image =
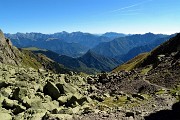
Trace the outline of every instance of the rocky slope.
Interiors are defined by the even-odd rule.
[[[42,70],[41,69],[37,70],[30,68],[25,68],[17,67],[1,64],[0,65],[0,104],[0,116],[5,118],[7,120],[15,119],[16,120],[21,120],[28,119],[35,120],[44,118],[51,118],[51,113],[53,118],[72,118],[72,114],[80,114],[84,112],[89,106],[87,105],[91,99],[82,92],[81,88],[85,83],[83,78],[79,76],[75,76],[63,75],[56,74]]]
[[[54,72],[43,69],[36,69],[26,66],[26,67],[3,62],[0,62],[0,116],[6,120],[25,120],[23,119],[32,120],[104,120],[102,119],[111,120],[157,120],[160,118],[164,120],[180,120],[178,113],[180,107],[179,103],[180,95],[180,77],[179,75],[180,71],[179,44],[180,39],[179,34],[148,54],[133,66],[134,69],[127,71],[117,71],[109,73],[103,73],[96,75],[87,76],[84,74],[79,74],[71,72],[67,74],[55,74]],[[3,41],[0,45],[4,45]],[[7,58],[11,60],[13,58]]]
[[[161,45],[145,56],[144,58],[140,57],[140,61],[134,63],[131,71],[118,71],[106,74],[105,73],[98,76],[92,76],[88,78],[88,83],[94,86],[92,92],[96,93],[97,95],[102,96],[97,100],[101,103],[97,103],[101,109],[105,110],[107,112],[98,114],[93,113],[88,115],[84,115],[83,119],[94,119],[92,118],[101,119],[132,119],[139,120],[143,119],[148,120],[156,120],[163,119],[167,120],[171,119],[172,120],[176,120],[180,119],[178,112],[180,108],[179,103],[180,97],[180,74],[179,76],[180,70],[180,48],[179,50],[180,42],[180,34],[177,35]],[[163,113],[167,113],[164,117]],[[134,62],[133,60],[130,62]]]
[[[14,65],[20,65],[21,60],[20,55],[20,51],[19,53],[18,49],[13,46],[12,45],[11,41],[10,40],[5,38],[3,33],[0,29],[0,62],[2,63],[9,64],[7,63]]]

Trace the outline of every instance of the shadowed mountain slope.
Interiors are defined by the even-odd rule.
[[[171,38],[175,36],[176,35],[170,35],[170,36],[162,38],[157,39],[153,42],[149,44],[143,46],[135,47],[130,50],[129,51],[128,53],[123,55],[118,56],[114,57],[118,60],[121,60],[125,62],[126,62],[131,59],[135,57],[136,56],[141,53],[150,52],[152,50],[156,47],[163,43]]]
[[[110,71],[114,68],[119,64],[119,62],[113,59],[99,55],[91,51],[89,51],[84,55],[83,56],[78,58],[74,58],[64,55],[60,55],[54,52],[47,50],[40,49],[36,48],[24,48],[22,49],[31,50],[33,53],[38,54],[40,53],[43,54],[49,58],[55,61],[60,64],[61,64],[70,69],[74,71],[81,72],[89,73],[90,74],[99,72],[104,71]]]
[[[106,57],[103,56],[93,52],[94,51],[89,50],[86,54],[79,58],[78,59],[89,67],[91,68],[95,68],[102,71],[109,71],[116,67],[119,63],[119,62],[114,59]]]

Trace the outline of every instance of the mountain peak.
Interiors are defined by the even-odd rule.
[[[105,57],[102,55],[100,55],[91,50],[88,51],[88,52],[79,58],[80,61],[85,64],[90,68],[95,68],[99,70],[108,71],[109,71],[114,68],[119,64],[119,62],[111,58]]]
[[[82,56],[89,56],[93,57],[97,56],[101,56],[103,55],[99,55],[92,50],[89,50],[86,52],[87,53]]]
[[[122,33],[111,32],[107,32],[105,33],[101,36],[107,37],[113,39],[120,37],[125,37],[126,35]]]
[[[154,33],[150,32],[146,33],[144,34],[146,35],[154,35]]]

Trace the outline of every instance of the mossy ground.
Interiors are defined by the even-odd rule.
[[[102,106],[103,105],[110,107],[115,107],[113,108],[120,107],[127,107],[127,106],[131,108],[134,107],[135,107],[149,100],[150,98],[151,100],[151,96],[147,94],[142,94],[142,97],[143,95],[145,99],[144,100],[137,98],[135,98],[127,96],[110,97],[108,97],[102,102]]]
[[[175,88],[170,90],[170,93],[171,95],[176,97],[179,102],[180,100],[180,85],[177,85]]]
[[[149,66],[141,70],[141,74],[144,75],[148,73],[152,68],[152,66]]]
[[[166,93],[166,90],[160,89],[159,91],[155,92],[156,95],[160,95]]]

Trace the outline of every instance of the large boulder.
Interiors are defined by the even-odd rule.
[[[75,107],[79,105],[83,105],[84,103],[88,103],[92,100],[91,99],[85,96],[83,96],[80,94],[78,93],[74,93],[76,94],[68,94],[67,96],[63,96],[59,97],[57,101],[58,101],[60,105],[65,105],[67,107]]]
[[[12,91],[10,87],[6,87],[8,88],[2,88],[0,92],[1,92],[3,96],[8,97],[11,95]]]
[[[18,101],[14,100],[11,100],[7,98],[5,98],[2,104],[3,106],[3,108],[10,109],[12,110],[13,114],[15,114],[15,115],[20,113],[26,110],[26,107],[23,106],[18,104]]]
[[[134,119],[135,115],[134,112],[128,111],[127,109],[126,113],[126,117],[133,117]]]
[[[10,85],[5,81],[0,80],[0,89],[4,87],[8,87]]]
[[[9,109],[13,109],[15,105],[16,107],[18,105],[18,101],[14,100],[11,100],[7,98],[5,98],[2,103],[3,107]]]
[[[18,87],[14,89],[12,93],[13,93],[12,96],[12,98],[19,101],[23,101],[23,98],[27,96],[28,94],[28,89],[24,87],[22,88],[23,87]]]
[[[69,95],[60,96],[57,101],[59,102],[59,105],[65,105],[63,104],[67,103],[68,99],[70,99],[72,96],[72,94],[67,94]]]
[[[59,90],[61,94],[65,94],[68,95],[70,93],[74,94],[75,92],[76,94],[76,90],[77,91],[75,87],[69,84],[65,83],[60,83],[56,84],[56,85]]]
[[[56,99],[57,100],[60,96],[61,95],[59,90],[56,86],[56,85],[49,81],[48,81],[46,85],[44,86],[43,91],[44,93],[52,97],[52,99]]]
[[[40,109],[49,110],[50,111],[58,107],[59,107],[59,103],[56,101],[55,100],[53,101],[50,100],[46,101],[46,99],[42,100],[41,98],[36,96],[37,97],[35,97],[31,99],[27,98],[27,97],[23,100],[23,104],[28,108],[30,108],[34,110]]]

